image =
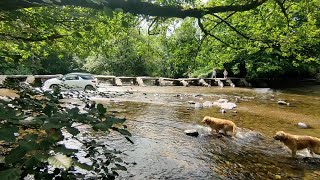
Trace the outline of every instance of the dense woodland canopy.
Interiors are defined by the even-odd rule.
[[[311,76],[318,72],[320,68],[320,2],[316,0],[168,0],[22,0],[15,1],[8,0],[1,0],[0,5],[0,74],[40,74],[63,73],[75,71],[86,71],[97,74],[138,76],[142,75],[176,77],[188,77],[207,76],[213,68],[220,70],[227,68],[233,75],[247,77]]]

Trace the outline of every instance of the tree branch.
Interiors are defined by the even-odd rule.
[[[249,40],[253,40],[253,39],[249,37],[242,33],[238,30],[225,20],[218,16],[214,14],[212,15],[217,18],[221,21],[223,22],[234,31],[238,34],[244,38]]]
[[[217,13],[228,12],[241,12],[250,10],[254,9],[268,1],[269,0],[252,0],[251,2],[244,4],[229,5],[221,6],[217,6],[201,8],[197,8],[185,9],[181,6],[164,6],[150,2],[143,2],[139,0],[102,0],[97,2],[90,0],[60,0],[58,1],[52,0],[52,3],[45,3],[41,0],[0,0],[0,10],[10,11],[25,8],[45,6],[64,6],[69,5],[95,9],[102,10],[107,7],[113,9],[121,8],[125,12],[136,14],[140,14],[153,16],[164,17],[174,17],[181,18],[192,17],[199,18],[204,16],[204,15]]]
[[[154,35],[157,33],[151,33],[151,28],[154,24],[155,23],[158,21],[159,17],[155,17],[157,18],[154,18],[150,25],[148,26],[148,30],[147,31],[148,35]]]
[[[229,18],[237,12],[234,12],[230,14],[223,20],[225,21],[220,21],[213,27],[208,31],[210,32],[222,23],[224,22]]]
[[[224,44],[229,47],[233,48],[234,49],[238,49],[236,48],[235,48],[229,44],[225,42],[218,37],[212,34],[205,29],[200,19],[201,18],[196,19],[198,20],[198,25],[200,28],[203,33],[204,31],[205,37],[209,35],[210,36],[214,38],[220,42]]]
[[[11,34],[0,33],[0,37],[7,37],[18,40],[22,40],[28,42],[36,42],[49,40],[53,40],[65,37],[66,36],[70,36],[68,35],[54,34],[49,36],[37,37],[29,37],[31,38],[17,36],[9,35]]]
[[[285,11],[287,10],[284,6],[284,4],[286,0],[280,1],[282,0],[276,0],[276,2],[279,6],[281,10],[281,11],[285,17],[287,22],[288,28],[290,26],[289,17],[287,12]]]

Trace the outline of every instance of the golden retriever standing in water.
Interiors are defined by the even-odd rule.
[[[288,133],[282,132],[284,131],[280,131],[276,133],[276,134],[273,138],[282,142],[292,151],[292,157],[296,157],[296,152],[297,150],[301,150],[307,148],[310,152],[313,157],[314,153],[320,155],[320,139],[315,137],[310,136],[294,135]]]
[[[223,132],[226,136],[227,134],[227,132],[231,132],[233,136],[235,135],[236,131],[236,126],[232,121],[228,120],[222,119],[206,116],[205,116],[202,121],[204,124],[209,125],[212,129],[216,131],[216,133],[219,133],[220,130],[223,130]]]

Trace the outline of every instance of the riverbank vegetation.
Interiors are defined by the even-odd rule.
[[[124,1],[100,0],[76,1],[35,0],[31,1],[21,1],[13,3],[2,1],[0,15],[1,19],[0,28],[0,61],[0,74],[46,74],[65,73],[73,71],[86,71],[97,74],[136,76],[196,77],[201,76],[208,76],[214,67],[221,71],[226,67],[229,71],[229,75],[247,77],[308,77],[313,76],[319,71],[320,63],[319,49],[320,45],[320,17],[318,1],[265,0],[245,1],[179,1],[175,0],[165,1]]]
[[[82,178],[115,179],[120,170],[127,170],[125,166],[129,165],[119,157],[121,151],[110,148],[102,137],[106,138],[111,132],[117,132],[123,135],[129,142],[133,143],[130,138],[131,134],[123,123],[127,120],[123,118],[117,118],[110,114],[102,104],[91,104],[89,108],[83,108],[81,101],[87,103],[86,98],[79,94],[77,99],[82,100],[76,104],[67,103],[60,101],[63,95],[57,88],[54,92],[44,92],[28,86],[29,85],[19,86],[14,83],[7,83],[6,81],[5,86],[15,92],[14,97],[0,98],[0,119],[1,123],[0,134],[0,177],[4,180],[10,180],[19,179],[30,176],[30,178],[39,179],[75,179]]]

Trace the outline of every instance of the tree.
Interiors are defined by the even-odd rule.
[[[162,53],[156,52],[162,57],[151,56],[151,60],[147,60],[144,56],[148,47],[142,44],[144,38],[138,33],[137,24],[142,18],[149,22],[148,33],[151,35],[157,27],[170,27],[177,18],[185,18],[179,21],[197,20],[198,28],[203,32],[199,39],[189,39],[198,42],[196,57],[192,60],[198,67],[191,68],[197,71],[191,72],[176,73],[180,76],[188,74],[207,74],[214,66],[221,68],[227,64],[236,73],[239,66],[248,68],[247,72],[256,76],[270,74],[277,72],[287,73],[286,70],[302,71],[315,71],[319,65],[319,11],[319,4],[317,0],[307,1],[283,0],[266,0],[236,1],[232,0],[222,1],[217,0],[204,4],[194,0],[159,0],[155,1],[129,0],[36,0],[11,2],[5,0],[1,2],[3,24],[0,33],[0,37],[3,41],[1,55],[8,63],[2,66],[4,68],[18,66],[21,71],[38,72],[49,72],[42,68],[32,67],[27,68],[25,64],[35,64],[32,62],[42,62],[51,54],[57,53],[57,57],[63,62],[75,55],[83,60],[89,56],[94,60],[99,60],[94,67],[88,62],[85,69],[95,72],[103,72],[107,69],[116,74],[127,65],[133,68],[125,74],[139,75],[135,71],[144,72],[140,74],[150,74],[150,69],[154,57],[156,62],[178,62],[169,58],[170,53],[166,52]],[[120,19],[120,24],[112,20],[113,12],[124,12]],[[164,37],[160,49],[167,51],[170,49],[166,47],[167,34],[163,34]],[[68,64],[71,69],[81,69],[80,65],[73,62]],[[118,38],[123,42],[117,41],[115,48],[113,42],[104,40]],[[161,73],[170,75],[170,69],[162,68]],[[17,64],[27,58],[31,63]],[[125,38],[126,34],[131,34],[138,38]],[[189,52],[185,50],[186,54],[180,53],[183,57],[187,57]],[[114,37],[111,32],[121,32]],[[49,46],[45,42],[50,42],[53,46]],[[112,64],[122,67],[117,69]],[[143,53],[135,51],[144,49]],[[115,26],[117,30],[108,27]],[[145,39],[156,39],[160,36],[156,37]],[[52,12],[58,16],[51,16]],[[105,66],[100,66],[101,62]],[[167,65],[175,66],[171,63]],[[124,27],[119,26],[121,23]],[[307,68],[311,66],[315,68]]]
[[[240,12],[247,11],[255,8],[259,6],[268,1],[269,0],[260,0],[240,1],[240,3],[232,5],[234,1],[227,1],[228,5],[221,5],[205,7],[198,7],[194,8],[184,7],[190,5],[195,2],[192,0],[183,1],[179,0],[159,0],[155,2],[150,0],[145,1],[139,0],[35,0],[25,1],[21,0],[17,1],[4,0],[0,2],[0,9],[8,11],[17,10],[17,9],[35,7],[56,5],[57,6],[64,6],[69,5],[90,8],[101,10],[105,8],[115,9],[119,8],[126,12],[145,15],[163,17],[176,17],[180,18],[193,17],[199,18],[205,15],[223,12],[229,12],[233,11]]]

